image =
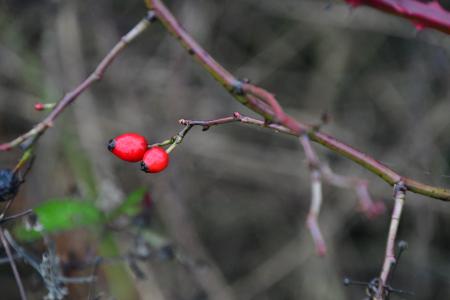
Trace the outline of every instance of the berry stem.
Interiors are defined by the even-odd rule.
[[[147,148],[149,149],[157,146],[161,147],[173,144],[175,141],[173,137],[172,138],[165,140],[159,143],[150,144]]]
[[[188,124],[176,135],[173,137],[172,138],[172,143],[166,150],[167,153],[171,153],[171,151],[173,151],[177,145],[181,143],[186,135],[194,125]]]

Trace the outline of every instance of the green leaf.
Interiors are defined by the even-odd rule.
[[[40,237],[40,231],[46,233],[50,233],[88,226],[92,226],[101,224],[106,220],[100,210],[94,206],[92,202],[84,201],[77,199],[52,199],[41,204],[34,209],[35,214],[37,215],[40,228],[26,228],[23,226],[18,227],[15,231],[17,238],[28,240]]]
[[[130,194],[128,196],[122,203],[122,204],[115,209],[109,214],[108,219],[109,221],[113,220],[119,216],[122,215],[126,215],[131,217],[137,215],[141,210],[141,203],[144,198],[147,189],[142,187],[134,191]]]

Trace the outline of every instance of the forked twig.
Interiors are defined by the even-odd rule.
[[[394,251],[396,238],[403,207],[404,206],[406,190],[407,190],[403,182],[400,182],[394,186],[394,201],[395,201],[391,219],[391,221],[387,241],[385,256],[383,265],[380,277],[378,289],[376,296],[376,300],[384,300],[386,293],[386,287],[389,277],[391,271],[396,264],[396,260]]]
[[[362,211],[368,215],[368,217],[373,217],[384,211],[384,207],[382,203],[374,203],[371,198],[367,188],[367,182],[361,179],[347,177],[333,173],[329,167],[322,164],[313,148],[307,135],[302,135],[300,138],[300,142],[304,150],[310,171],[311,183],[311,206],[306,222],[314,241],[318,255],[323,256],[326,252],[326,248],[324,240],[318,224],[318,218],[322,201],[322,180],[324,180],[330,184],[338,187],[354,189],[357,195]]]
[[[182,125],[186,126],[190,125],[195,126],[202,126],[204,131],[209,129],[211,127],[224,124],[238,122],[246,124],[254,125],[255,126],[269,128],[279,132],[292,135],[292,132],[285,127],[281,125],[273,124],[267,124],[266,122],[256,119],[243,115],[238,112],[234,112],[231,116],[210,120],[205,121],[201,120],[194,120],[180,119],[179,122]]]
[[[314,241],[318,255],[323,256],[326,252],[326,246],[318,222],[318,218],[322,201],[322,180],[326,180],[330,184],[338,187],[354,189],[359,201],[361,209],[369,217],[373,217],[384,211],[384,205],[381,203],[374,203],[371,198],[367,188],[367,181],[361,179],[343,176],[333,173],[329,167],[322,164],[319,160],[309,140],[309,137],[305,134],[299,138],[305,152],[311,173],[311,205],[306,224],[310,231]],[[204,121],[200,120],[195,120],[179,119],[180,124],[186,126],[181,135],[179,134],[166,142],[162,143],[175,145],[175,138],[179,137],[178,143],[180,143],[189,129],[194,126],[202,126],[204,131],[214,126],[237,122],[263,127],[270,128],[276,131],[291,134],[293,134],[283,126],[276,124],[267,124],[266,122],[242,115],[235,111],[232,116]]]

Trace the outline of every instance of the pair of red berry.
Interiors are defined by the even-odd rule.
[[[163,171],[168,166],[169,160],[169,155],[163,147],[157,146],[149,147],[148,143],[146,138],[136,133],[126,133],[116,137],[116,138],[110,140],[108,144],[108,150],[112,152],[116,156],[124,161],[133,162],[137,162],[141,161],[141,169],[147,173],[157,173]]]

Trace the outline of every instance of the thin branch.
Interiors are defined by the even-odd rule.
[[[8,211],[12,205],[16,197],[15,197],[19,189],[20,185],[24,182],[26,177],[31,169],[34,161],[33,148],[29,145],[28,149],[23,152],[22,156],[19,161],[16,165],[13,170],[14,176],[18,177],[17,178],[17,183],[12,183],[18,185],[17,188],[16,193],[13,198],[8,201],[3,208],[0,214],[0,224],[6,220],[4,219],[10,219],[14,218],[12,217],[5,218]],[[26,169],[21,174],[21,170],[24,168]],[[28,161],[28,166],[27,164]]]
[[[322,201],[322,173],[327,181],[336,186],[347,188],[354,188],[360,201],[362,210],[370,217],[376,216],[383,211],[384,205],[380,210],[380,205],[376,205],[371,199],[367,189],[367,182],[359,179],[341,176],[333,173],[329,167],[323,166],[312,148],[307,135],[301,135],[300,140],[305,150],[311,172],[311,206],[307,218],[306,224],[309,229],[315,245],[317,254],[323,257],[326,253],[326,245],[318,223],[318,218]],[[203,130],[207,130],[212,126],[222,125],[229,123],[238,122],[263,127],[271,128],[277,131],[291,134],[284,127],[274,124],[268,124],[265,122],[242,115],[236,111],[232,116],[206,121],[190,120],[180,119],[179,124],[187,126],[202,126]]]
[[[318,223],[318,214],[319,216],[322,200],[322,184],[320,168],[320,163],[317,156],[310,143],[307,135],[302,135],[300,138],[300,142],[302,145],[308,162],[308,166],[310,170],[311,186],[311,201],[310,210],[307,217],[306,224],[309,229],[315,245],[316,252],[320,256],[324,256],[326,253],[326,245]]]
[[[368,185],[367,180],[353,177],[342,176],[333,172],[328,166],[321,163],[312,147],[308,137],[306,135],[302,135],[300,139],[306,155],[310,168],[316,169],[319,171],[321,179],[334,186],[344,188],[353,189],[358,197],[361,211],[365,213],[370,218],[377,216],[384,211],[384,207],[383,203],[373,201],[368,191]],[[179,124],[186,126],[202,126],[204,131],[214,126],[238,122],[255,126],[273,129],[274,131],[289,134],[293,134],[286,127],[276,124],[267,124],[266,122],[242,115],[238,112],[234,112],[232,116],[204,121],[200,120],[192,120],[180,119]],[[174,138],[159,144],[173,144],[175,137]]]
[[[32,209],[29,209],[22,212],[13,215],[7,216],[9,217],[4,217],[1,219],[0,220],[0,224],[17,219],[30,214],[34,212],[33,211]]]
[[[173,35],[196,61],[209,73],[228,91],[241,103],[262,116],[268,121],[275,121],[284,127],[293,134],[298,136],[307,133],[310,139],[341,155],[350,159],[381,178],[390,185],[394,185],[399,182],[403,182],[409,191],[445,201],[450,201],[450,190],[432,186],[419,182],[403,176],[383,164],[372,157],[324,133],[314,130],[313,126],[298,122],[286,113],[280,121],[274,110],[276,108],[260,95],[256,97],[252,94],[242,92],[243,83],[236,78],[216,61],[212,58],[210,54],[201,47],[183,28],[161,0],[146,0],[147,7],[153,11],[166,30]]]
[[[320,211],[322,200],[322,183],[320,173],[317,169],[311,170],[310,176],[311,178],[311,201],[310,210],[307,217],[306,224],[309,229],[314,242],[316,248],[316,252],[318,256],[325,256],[326,252],[326,245],[318,223],[318,218]]]
[[[322,164],[313,148],[307,135],[302,135],[300,138],[300,142],[304,150],[310,171],[311,183],[311,206],[306,222],[314,241],[318,255],[322,256],[325,255],[326,247],[317,220],[319,214],[322,201],[322,180],[326,181],[330,184],[338,187],[354,189],[357,195],[362,211],[368,215],[368,217],[373,217],[384,211],[384,207],[382,203],[374,203],[371,198],[367,186],[367,181],[355,178],[342,176],[334,173],[332,171],[329,167]]]
[[[256,119],[243,115],[238,112],[234,112],[232,116],[216,119],[204,121],[180,119],[179,122],[182,125],[202,126],[204,131],[208,130],[210,127],[229,123],[240,122],[246,124],[273,129],[274,131],[292,135],[292,132],[285,127],[280,125],[274,124],[267,124],[266,122]]]
[[[428,27],[450,34],[450,13],[443,8],[437,0],[432,0],[431,2],[425,3],[415,0],[345,0],[346,2],[355,7],[359,5],[367,5],[385,12],[411,20],[419,30]]]
[[[364,179],[353,177],[340,175],[333,172],[328,165],[320,164],[320,167],[323,178],[330,184],[337,187],[350,189],[354,190],[359,202],[359,207],[362,212],[365,213],[368,218],[373,218],[379,215],[385,211],[385,207],[383,202],[378,201],[374,202],[368,191],[368,181]]]
[[[63,97],[56,105],[49,115],[42,121],[29,131],[22,135],[7,143],[0,144],[0,151],[7,151],[21,144],[30,138],[41,136],[48,128],[52,127],[54,122],[63,111],[78,98],[78,96],[91,86],[93,83],[102,79],[105,73],[108,68],[127,46],[149,27],[150,22],[154,21],[154,14],[150,11],[147,17],[142,20],[125,35],[121,39],[102,60],[96,68],[94,72],[89,75],[82,83]]]
[[[384,205],[380,202],[375,203],[370,196],[368,189],[368,184],[366,180],[358,178],[344,176],[334,173],[329,166],[322,164],[318,158],[307,136],[305,134],[299,138],[306,155],[310,169],[314,169],[320,172],[321,177],[330,184],[337,187],[344,188],[353,189],[358,197],[361,209],[369,217],[375,217],[384,211]]]
[[[5,234],[2,228],[0,228],[0,238],[8,258],[15,277],[16,282],[19,290],[20,296],[22,300],[26,300],[27,298],[23,284],[21,280],[21,278],[14,260],[14,256],[12,255],[11,250],[7,241],[5,237]]]
[[[379,285],[376,297],[376,300],[381,300],[385,298],[386,292],[386,288],[389,275],[396,263],[396,260],[394,251],[396,238],[403,207],[405,199],[406,188],[402,182],[394,186],[394,202],[395,200],[394,208],[392,214],[390,226],[388,236],[386,249],[384,261],[380,277]]]

